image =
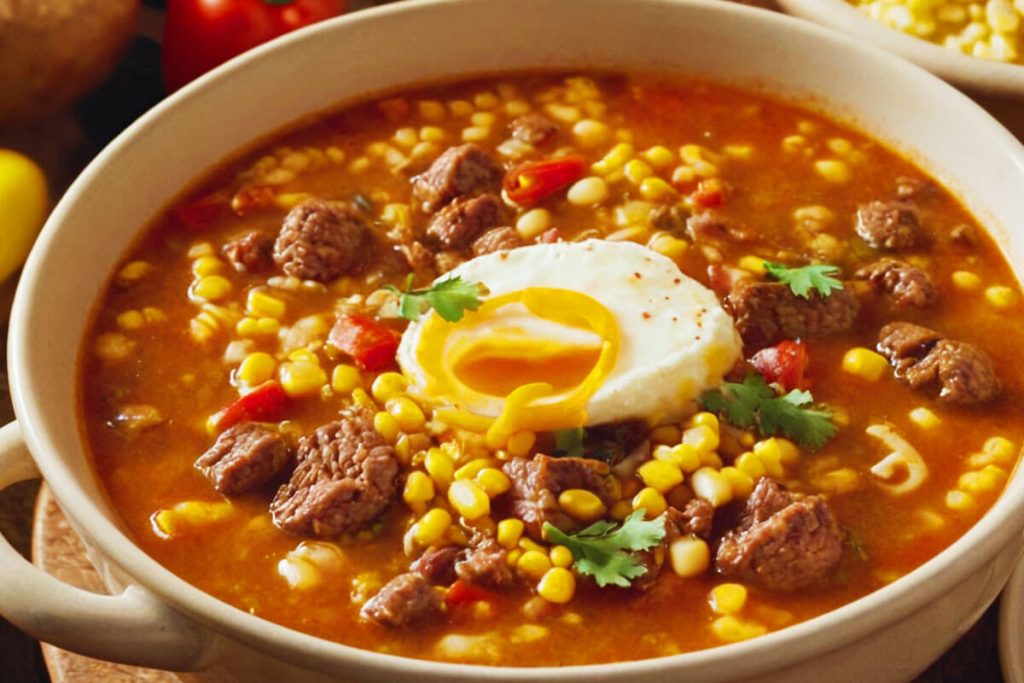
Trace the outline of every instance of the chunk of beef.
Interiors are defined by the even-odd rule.
[[[899,199],[904,200],[908,200],[938,195],[938,189],[935,184],[930,181],[924,179],[908,176],[901,176],[896,179],[896,194]]]
[[[328,282],[354,269],[367,260],[372,244],[369,231],[364,222],[340,203],[313,199],[297,205],[287,214],[274,246],[273,258],[275,263],[288,275],[308,280]]]
[[[558,133],[558,126],[540,113],[532,112],[516,117],[510,124],[511,133],[513,137],[523,142],[533,145],[541,145],[550,139]]]
[[[711,532],[715,509],[709,502],[700,498],[694,498],[685,505],[682,510],[670,506],[666,512],[666,540],[670,541],[678,536],[692,534],[705,538],[709,536]]]
[[[474,194],[496,189],[503,175],[502,168],[481,148],[473,143],[450,147],[441,154],[426,171],[412,179],[412,193],[415,200],[420,202],[424,211],[433,212],[457,197]]]
[[[448,250],[437,253],[434,260],[436,270],[441,274],[446,273],[462,264],[465,260],[459,252]]]
[[[398,465],[393,449],[374,428],[372,412],[363,408],[352,408],[343,413],[340,420],[322,426],[299,441],[296,467],[289,482],[279,489],[270,507],[275,525],[287,532],[302,536],[327,537],[364,528],[384,511],[396,496]]]
[[[933,304],[937,297],[937,291],[929,275],[923,270],[898,260],[885,258],[860,269],[855,273],[855,277],[868,280],[875,288],[890,295],[898,306],[924,308]]]
[[[419,558],[410,565],[410,569],[424,575],[433,585],[450,585],[456,580],[455,563],[465,555],[465,550],[457,545],[428,548]]]
[[[641,420],[627,420],[620,422],[604,424],[586,428],[583,445],[584,451],[588,456],[607,462],[615,469],[620,462],[628,456],[634,455],[635,450],[646,442],[650,430],[645,422]],[[648,442],[647,455],[650,452]]]
[[[690,216],[686,221],[686,228],[691,238],[695,242],[709,241],[742,243],[750,239],[750,233],[722,218],[715,211],[706,211]]]
[[[677,206],[666,206],[662,205],[656,207],[651,210],[648,216],[648,223],[651,228],[655,230],[659,230],[675,234],[681,234],[687,230],[687,220],[689,216],[689,212]]]
[[[395,577],[381,588],[378,593],[365,603],[361,609],[360,614],[364,618],[389,627],[402,627],[429,619],[439,618],[445,614],[445,604],[442,596],[421,573],[409,572]]]
[[[761,478],[747,502],[740,524],[723,536],[716,555],[716,567],[724,576],[754,581],[771,590],[788,591],[806,587],[819,582],[836,566],[842,556],[842,533],[826,501],[820,496],[806,496],[788,492],[777,483],[767,478]]]
[[[255,273],[272,268],[273,262],[274,239],[259,231],[251,231],[227,242],[223,248],[223,253],[225,257],[237,271]]]
[[[492,194],[484,194],[479,196],[466,198],[458,198],[435,214],[426,228],[426,234],[446,249],[460,250],[470,245],[485,231],[498,226],[505,221],[505,210],[500,200]]]
[[[919,218],[911,203],[903,201],[875,201],[858,207],[856,233],[873,248],[884,250],[900,250],[912,247],[919,238]]]
[[[815,291],[811,291],[806,299],[795,295],[787,284],[759,282],[740,281],[724,302],[734,317],[737,328],[746,344],[750,346],[764,346],[786,338],[793,338],[832,334],[849,330],[853,324],[859,309],[859,302],[850,287],[832,291],[828,297],[822,297]]]
[[[500,588],[508,585],[514,582],[515,576],[508,562],[507,552],[493,537],[482,534],[477,534],[471,540],[469,548],[461,558],[456,561],[454,568],[457,577],[465,582],[487,587]]]
[[[883,327],[879,334],[878,350],[893,363],[895,376],[915,389],[922,388],[936,392],[940,401],[956,404],[973,404],[986,402],[996,397],[1001,391],[1002,387],[991,360],[985,352],[972,344],[946,339],[938,332],[906,322],[894,322]]]
[[[404,258],[409,267],[415,270],[432,267],[434,264],[434,253],[419,241],[413,241],[407,244],[403,244],[399,247]]]
[[[491,229],[475,240],[472,246],[472,252],[475,257],[495,252],[514,249],[526,244],[514,227],[503,226]]]
[[[221,433],[211,447],[195,461],[195,465],[211,482],[218,492],[230,496],[239,495],[255,489],[267,483],[279,475],[285,468],[289,460],[289,450],[285,440],[278,431],[262,424],[250,422],[244,422],[233,426]]]
[[[969,224],[960,224],[951,229],[950,234],[950,240],[959,247],[972,249],[978,246],[980,240],[975,228]]]
[[[576,528],[576,522],[560,510],[557,499],[561,492],[568,489],[586,489],[596,494],[609,506],[614,502],[608,466],[602,462],[590,459],[569,457],[557,458],[539,454],[531,459],[514,458],[504,464],[503,468],[513,484],[508,494],[515,516],[523,520],[531,536],[540,540],[543,523],[548,521],[563,531],[570,531]]]

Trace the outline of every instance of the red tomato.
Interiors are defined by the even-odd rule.
[[[713,208],[721,206],[726,202],[726,190],[725,185],[719,178],[712,178],[699,181],[696,189],[690,196],[698,208]]]
[[[341,351],[353,357],[357,365],[363,370],[376,371],[385,369],[393,363],[398,346],[398,338],[395,332],[388,327],[365,316],[351,315],[341,315],[329,333],[328,342]]]
[[[809,360],[805,344],[801,341],[785,340],[775,346],[763,349],[754,355],[750,360],[750,364],[762,374],[769,383],[778,382],[787,392],[793,389],[806,389],[808,385],[805,375]]]
[[[503,185],[508,198],[522,206],[531,206],[556,193],[582,177],[587,169],[587,162],[577,154],[544,161],[523,163],[509,171],[504,178]]]
[[[202,230],[207,228],[222,215],[227,212],[228,204],[228,196],[222,192],[218,191],[195,199],[188,203],[173,208],[170,213],[184,228],[191,230]]]
[[[240,422],[247,421],[258,421],[270,419],[277,416],[287,403],[287,397],[281,385],[276,380],[270,380],[257,387],[214,415],[211,419],[214,429],[219,432],[227,429]]]
[[[171,0],[167,5],[166,19],[163,37],[162,60],[164,82],[168,91],[173,91],[229,59],[251,48],[291,31],[343,13],[347,8],[349,0]]]
[[[489,601],[494,599],[495,595],[487,590],[460,580],[456,580],[446,592],[445,599],[448,605],[453,606],[468,604],[479,601]]]

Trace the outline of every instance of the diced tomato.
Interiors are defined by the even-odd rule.
[[[247,185],[240,188],[231,199],[231,207],[236,215],[243,217],[254,211],[274,206],[275,190],[271,187],[263,185]]]
[[[700,208],[714,208],[723,205],[726,201],[726,197],[725,184],[719,178],[711,178],[699,181],[697,189],[690,195],[695,205]]]
[[[276,380],[268,380],[217,413],[211,419],[211,423],[217,432],[223,431],[240,422],[269,420],[278,416],[287,404],[288,399],[281,385]]]
[[[226,194],[218,191],[204,196],[172,209],[170,213],[184,228],[191,230],[202,230],[207,228],[216,220],[227,212],[228,206],[228,198]]]
[[[398,345],[398,335],[390,328],[368,317],[356,315],[341,315],[329,333],[328,342],[341,351],[353,357],[357,365],[363,370],[372,371],[382,370],[393,364]]]
[[[509,171],[504,178],[503,185],[509,199],[522,206],[531,206],[553,195],[582,177],[587,170],[587,162],[579,155],[570,155],[555,159],[523,163]]]
[[[805,373],[809,362],[806,346],[802,341],[785,340],[775,346],[766,348],[758,352],[750,359],[750,363],[756,370],[762,374],[769,383],[779,383],[787,392],[793,389],[806,389],[809,385],[805,377]]]
[[[456,580],[448,589],[445,595],[445,600],[449,606],[455,606],[474,603],[480,601],[490,601],[495,599],[495,595],[487,590],[461,580]]]

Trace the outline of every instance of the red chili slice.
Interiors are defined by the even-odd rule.
[[[446,590],[445,599],[448,605],[453,606],[468,604],[480,601],[489,601],[495,599],[495,595],[487,590],[461,580],[457,580]]]
[[[288,398],[280,384],[274,380],[268,380],[217,413],[211,419],[212,425],[217,432],[223,431],[240,422],[247,421],[261,421],[271,419],[279,415],[288,402]]]
[[[392,329],[368,317],[355,315],[341,315],[329,333],[328,342],[341,351],[353,357],[357,365],[363,370],[372,371],[382,370],[393,364],[398,346],[398,337]]]
[[[566,157],[536,162],[526,162],[514,168],[507,173],[503,182],[505,192],[509,199],[522,206],[530,206],[538,203],[565,188],[583,176],[588,166],[587,162],[579,155],[571,155]]]
[[[806,345],[802,341],[785,340],[774,346],[763,349],[755,354],[750,360],[750,364],[762,374],[769,383],[779,383],[787,392],[793,389],[806,389],[809,385],[806,379],[805,374],[809,361]]]

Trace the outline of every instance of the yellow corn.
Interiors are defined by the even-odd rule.
[[[842,363],[842,369],[846,372],[870,381],[878,381],[888,368],[888,361],[881,355],[869,349],[862,347],[856,347],[848,350],[844,356]]]
[[[635,149],[632,144],[623,142],[617,144],[601,159],[590,166],[594,172],[602,175],[606,175],[621,168],[635,154]]]
[[[239,366],[236,372],[236,379],[243,384],[252,387],[267,381],[273,376],[277,361],[269,354],[264,352],[255,352],[248,355]]]
[[[709,467],[702,467],[691,475],[690,485],[696,495],[710,503],[717,508],[729,503],[733,497],[733,491],[728,481],[722,476],[720,472]]]
[[[473,479],[482,470],[489,467],[496,467],[498,463],[497,459],[487,458],[476,458],[455,470],[454,477],[456,480],[463,479]]]
[[[724,615],[717,618],[711,625],[712,632],[721,640],[725,642],[738,642],[760,636],[767,632],[767,628],[758,623],[740,619],[732,615]]]
[[[191,269],[193,274],[198,278],[209,275],[213,275],[222,271],[225,266],[224,262],[215,256],[211,255],[204,255],[195,259],[192,263]]]
[[[633,507],[630,501],[620,500],[613,505],[609,513],[610,517],[618,521],[622,521],[633,511]]]
[[[748,592],[745,586],[735,583],[725,583],[714,587],[711,591],[709,597],[709,602],[712,610],[718,614],[734,614],[740,612],[746,603]]]
[[[765,260],[759,257],[751,255],[740,257],[738,264],[740,268],[756,275],[766,275]]]
[[[551,547],[549,551],[549,558],[555,567],[569,568],[573,563],[574,558],[570,549],[563,545],[557,545]]]
[[[735,459],[735,467],[755,480],[766,475],[766,471],[764,465],[759,457],[752,452],[745,452]]]
[[[544,546],[532,540],[531,538],[523,536],[518,540],[518,545],[523,551],[534,550],[543,553],[547,552]]]
[[[448,499],[451,505],[468,521],[473,521],[490,514],[490,500],[486,493],[473,481],[469,479],[461,479],[453,482],[448,488]]]
[[[637,470],[637,474],[645,484],[663,494],[667,493],[683,482],[683,475],[679,468],[665,461],[654,459],[643,464]]]
[[[511,488],[511,482],[509,478],[502,470],[491,467],[486,467],[478,472],[474,478],[474,480],[485,492],[489,497],[493,498],[506,492]]]
[[[574,124],[572,130],[574,136],[579,145],[585,148],[591,148],[598,147],[607,143],[611,137],[611,130],[605,123],[591,119],[583,119]]]
[[[689,247],[689,245],[686,241],[661,231],[654,233],[648,241],[647,246],[650,249],[671,259],[675,260],[680,258],[685,254]]]
[[[984,295],[987,302],[992,306],[998,309],[1007,309],[1012,307],[1018,302],[1018,296],[1016,291],[1009,287],[998,285],[986,288]]]
[[[658,168],[665,168],[671,165],[675,162],[675,156],[671,150],[664,146],[658,145],[649,148],[642,153],[642,156],[652,165]]]
[[[523,553],[522,549],[515,548],[506,553],[506,560],[508,565],[514,567],[516,566]]]
[[[380,374],[374,381],[371,387],[371,393],[379,402],[385,402],[401,394],[406,390],[408,383],[404,376],[396,372],[386,372]]]
[[[979,290],[982,285],[982,280],[975,272],[959,270],[954,272],[951,277],[954,286],[962,290],[971,292]]]
[[[374,429],[390,443],[395,443],[399,435],[400,431],[398,424],[393,415],[384,411],[379,411],[374,416]]]
[[[678,575],[685,578],[692,578],[704,574],[710,565],[710,551],[706,541],[695,536],[684,536],[672,541],[669,547],[669,562],[674,572]]]
[[[498,522],[497,527],[496,535],[498,543],[503,547],[510,550],[515,548],[524,531],[524,524],[522,520],[514,518],[509,518]]]
[[[682,439],[682,443],[690,445],[699,452],[708,452],[713,451],[719,447],[719,439],[718,430],[705,424],[699,424],[684,431]]]
[[[117,316],[116,321],[120,328],[127,331],[136,330],[144,326],[146,322],[143,313],[135,309],[130,309]]]
[[[946,506],[953,510],[962,512],[969,511],[977,506],[977,501],[971,494],[958,490],[952,490],[947,493],[945,500]]]
[[[451,513],[442,508],[432,508],[416,522],[413,536],[420,545],[429,545],[438,541],[445,535],[452,523]]]
[[[642,488],[632,499],[633,510],[644,509],[647,518],[655,518],[664,512],[667,507],[667,503],[663,495],[655,489],[650,487]]]
[[[427,471],[435,482],[441,488],[447,488],[454,479],[454,460],[451,454],[441,448],[433,447],[428,450],[424,460],[424,465]]]
[[[126,281],[134,281],[140,279],[148,273],[154,267],[146,261],[132,261],[125,265],[118,273],[119,278]]]
[[[569,188],[566,194],[566,199],[572,204],[578,206],[594,206],[600,204],[608,197],[609,189],[607,184],[604,179],[596,176],[588,176],[577,181]]]
[[[559,505],[564,512],[575,519],[582,522],[589,522],[603,517],[606,511],[606,507],[600,498],[591,491],[583,489],[567,489],[558,496]]]
[[[575,577],[571,571],[563,567],[555,566],[545,572],[537,585],[537,593],[547,601],[556,604],[565,604],[571,600],[575,591]]]
[[[191,527],[214,523],[227,519],[235,512],[234,506],[229,502],[184,501],[175,505],[171,508],[158,511],[153,517],[153,524],[158,535],[165,538],[176,536]]]
[[[426,419],[422,410],[414,401],[406,396],[398,396],[387,401],[386,407],[389,413],[394,417],[399,428],[405,432],[410,432],[419,430],[424,426]]]
[[[508,439],[507,448],[508,454],[513,457],[526,457],[530,452],[534,445],[536,438],[535,433],[528,431],[520,431],[512,434]]]
[[[639,159],[633,159],[624,164],[624,175],[634,184],[639,184],[645,179],[651,177],[654,173],[652,168],[645,162]]]
[[[289,397],[298,397],[310,395],[318,392],[327,382],[327,377],[325,372],[318,364],[307,361],[282,363],[278,370],[279,378],[282,388]]]
[[[517,562],[517,567],[521,573],[536,579],[539,579],[544,576],[546,572],[552,568],[551,561],[545,552],[536,550],[526,550],[519,558]]]
[[[823,178],[830,183],[841,184],[849,182],[852,178],[852,172],[848,164],[841,160],[829,159],[824,159],[814,162],[815,171]]]
[[[427,502],[433,499],[435,494],[434,484],[431,478],[425,473],[418,470],[413,470],[407,477],[403,493],[403,499],[409,504]]]
[[[982,448],[983,453],[991,455],[995,461],[1005,465],[1010,465],[1015,460],[1014,445],[1010,440],[1000,436],[995,436],[986,440]]]
[[[232,287],[231,282],[222,276],[216,275],[207,275],[194,282],[190,291],[190,295],[194,298],[206,301],[218,301],[224,298],[230,294]]]
[[[337,393],[342,394],[346,394],[351,392],[355,389],[362,386],[362,380],[360,372],[356,367],[344,364],[340,364],[334,368],[332,372],[331,383],[333,390]]]
[[[666,462],[676,466],[684,472],[689,473],[697,470],[700,466],[700,456],[695,448],[689,444],[681,443],[671,447],[663,446],[657,446],[654,450],[654,459],[660,461]]]
[[[994,465],[988,465],[977,471],[966,472],[959,477],[957,484],[958,488],[977,497],[993,492],[1005,481],[1007,475],[1002,469]]]
[[[681,436],[679,428],[673,425],[665,425],[652,430],[649,437],[652,443],[659,445],[669,445],[678,443]]]
[[[752,146],[747,144],[732,144],[723,147],[723,152],[728,156],[735,159],[744,160],[748,160],[752,158],[754,150]]]
[[[267,317],[276,319],[280,319],[284,314],[286,310],[286,306],[285,302],[260,290],[250,290],[247,297],[247,313],[252,316],[257,317]]]
[[[714,413],[703,411],[695,414],[689,419],[687,427],[705,426],[711,429],[717,434],[720,430],[720,423],[718,417]]]
[[[732,489],[735,497],[744,498],[748,497],[751,493],[754,486],[754,482],[753,478],[743,471],[733,466],[723,467],[720,471],[721,475],[728,483]]]
[[[918,426],[925,429],[933,429],[941,424],[941,420],[933,411],[926,407],[921,406],[914,409],[909,412],[909,419]]]

